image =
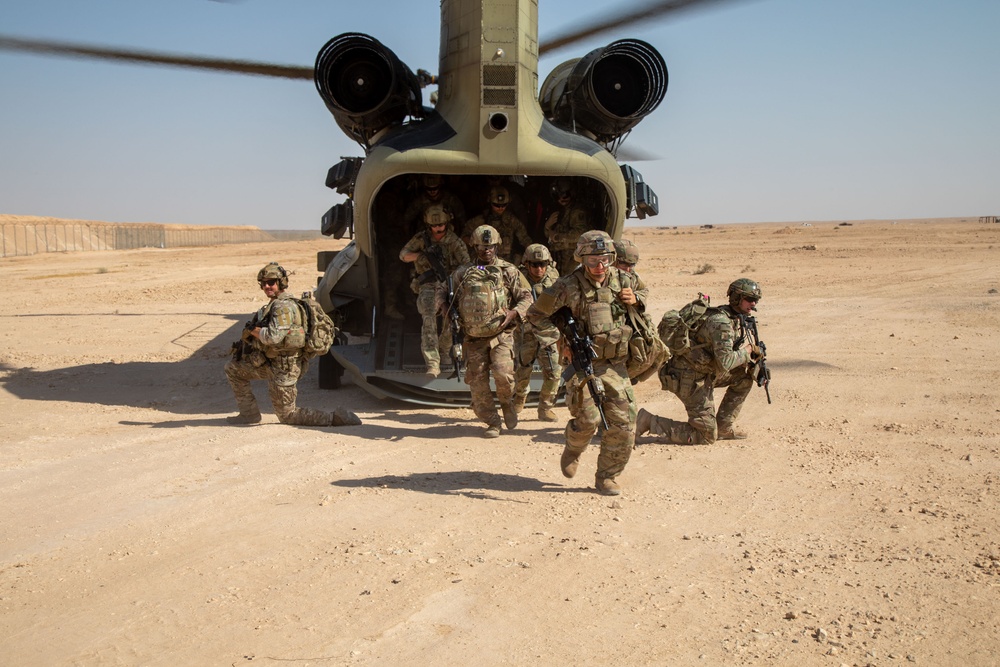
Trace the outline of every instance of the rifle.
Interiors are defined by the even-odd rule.
[[[258,320],[258,316],[255,312],[253,317],[245,323],[239,340],[232,344],[232,348],[235,361],[240,362],[245,354],[249,354],[252,349],[252,344],[253,338],[251,334],[252,330],[258,326],[264,326]]]
[[[563,306],[549,317],[570,343],[572,354],[572,362],[577,376],[586,381],[591,396],[598,410],[601,420],[601,424],[606,432],[609,428],[603,406],[605,399],[605,393],[603,383],[594,373],[593,362],[597,358],[593,348],[593,341],[589,335],[581,335],[580,331],[569,307]]]
[[[772,402],[769,392],[770,372],[766,365],[766,345],[760,340],[757,327],[757,322],[754,315],[743,317],[746,330],[752,338],[752,342],[760,349],[760,357],[756,362],[757,368],[756,383],[758,387],[764,386],[768,404]]]
[[[452,331],[452,343],[450,354],[455,369],[453,377],[456,377],[461,383],[462,379],[463,351],[462,343],[463,339],[460,317],[457,306],[456,301],[454,285],[452,275],[447,275],[445,282],[447,293],[448,315],[451,321]]]

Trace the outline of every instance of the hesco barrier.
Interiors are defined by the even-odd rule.
[[[39,254],[47,252],[61,252],[147,248],[168,248],[268,241],[273,240],[272,236],[256,227],[207,227],[179,225],[134,223],[130,224],[58,221],[54,222],[0,222],[0,246],[3,257]]]

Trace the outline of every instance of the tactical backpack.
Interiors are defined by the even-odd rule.
[[[671,310],[664,313],[658,326],[659,337],[669,350],[672,356],[684,354],[693,349],[705,346],[692,343],[692,338],[710,314],[717,310],[709,305],[709,297],[700,293],[698,298],[687,304],[679,310]]]
[[[326,354],[333,343],[337,331],[333,321],[320,305],[311,292],[304,292],[301,299],[295,299],[303,310],[304,318],[305,342],[302,353],[305,358],[309,359]]]
[[[462,322],[462,329],[466,335],[475,338],[487,338],[497,335],[506,316],[508,299],[501,266],[494,264],[484,266],[472,265],[467,269],[459,287],[460,294],[457,306]]]

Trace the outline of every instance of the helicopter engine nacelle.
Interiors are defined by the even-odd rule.
[[[346,33],[329,40],[317,55],[314,77],[317,90],[342,130],[352,138],[367,147],[373,136],[386,129],[401,124],[408,115],[419,116],[422,109],[420,86],[417,77],[392,51],[370,36],[358,33]]]
[[[540,104],[547,118],[556,125],[574,132],[584,131],[591,134],[598,142],[609,143],[631,129],[658,106],[665,95],[668,83],[668,74],[665,62],[657,50],[647,43],[639,40],[619,40],[605,47],[593,50],[582,58],[568,61],[556,67],[543,83],[539,96]]]

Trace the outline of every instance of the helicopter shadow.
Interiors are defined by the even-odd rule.
[[[331,486],[346,488],[376,488],[406,490],[438,495],[451,495],[483,500],[495,500],[525,503],[529,500],[520,500],[494,495],[494,493],[544,492],[551,493],[592,493],[591,489],[579,487],[570,487],[550,483],[524,476],[480,471],[448,471],[446,472],[422,472],[405,475],[387,475],[356,479],[331,481]]]

